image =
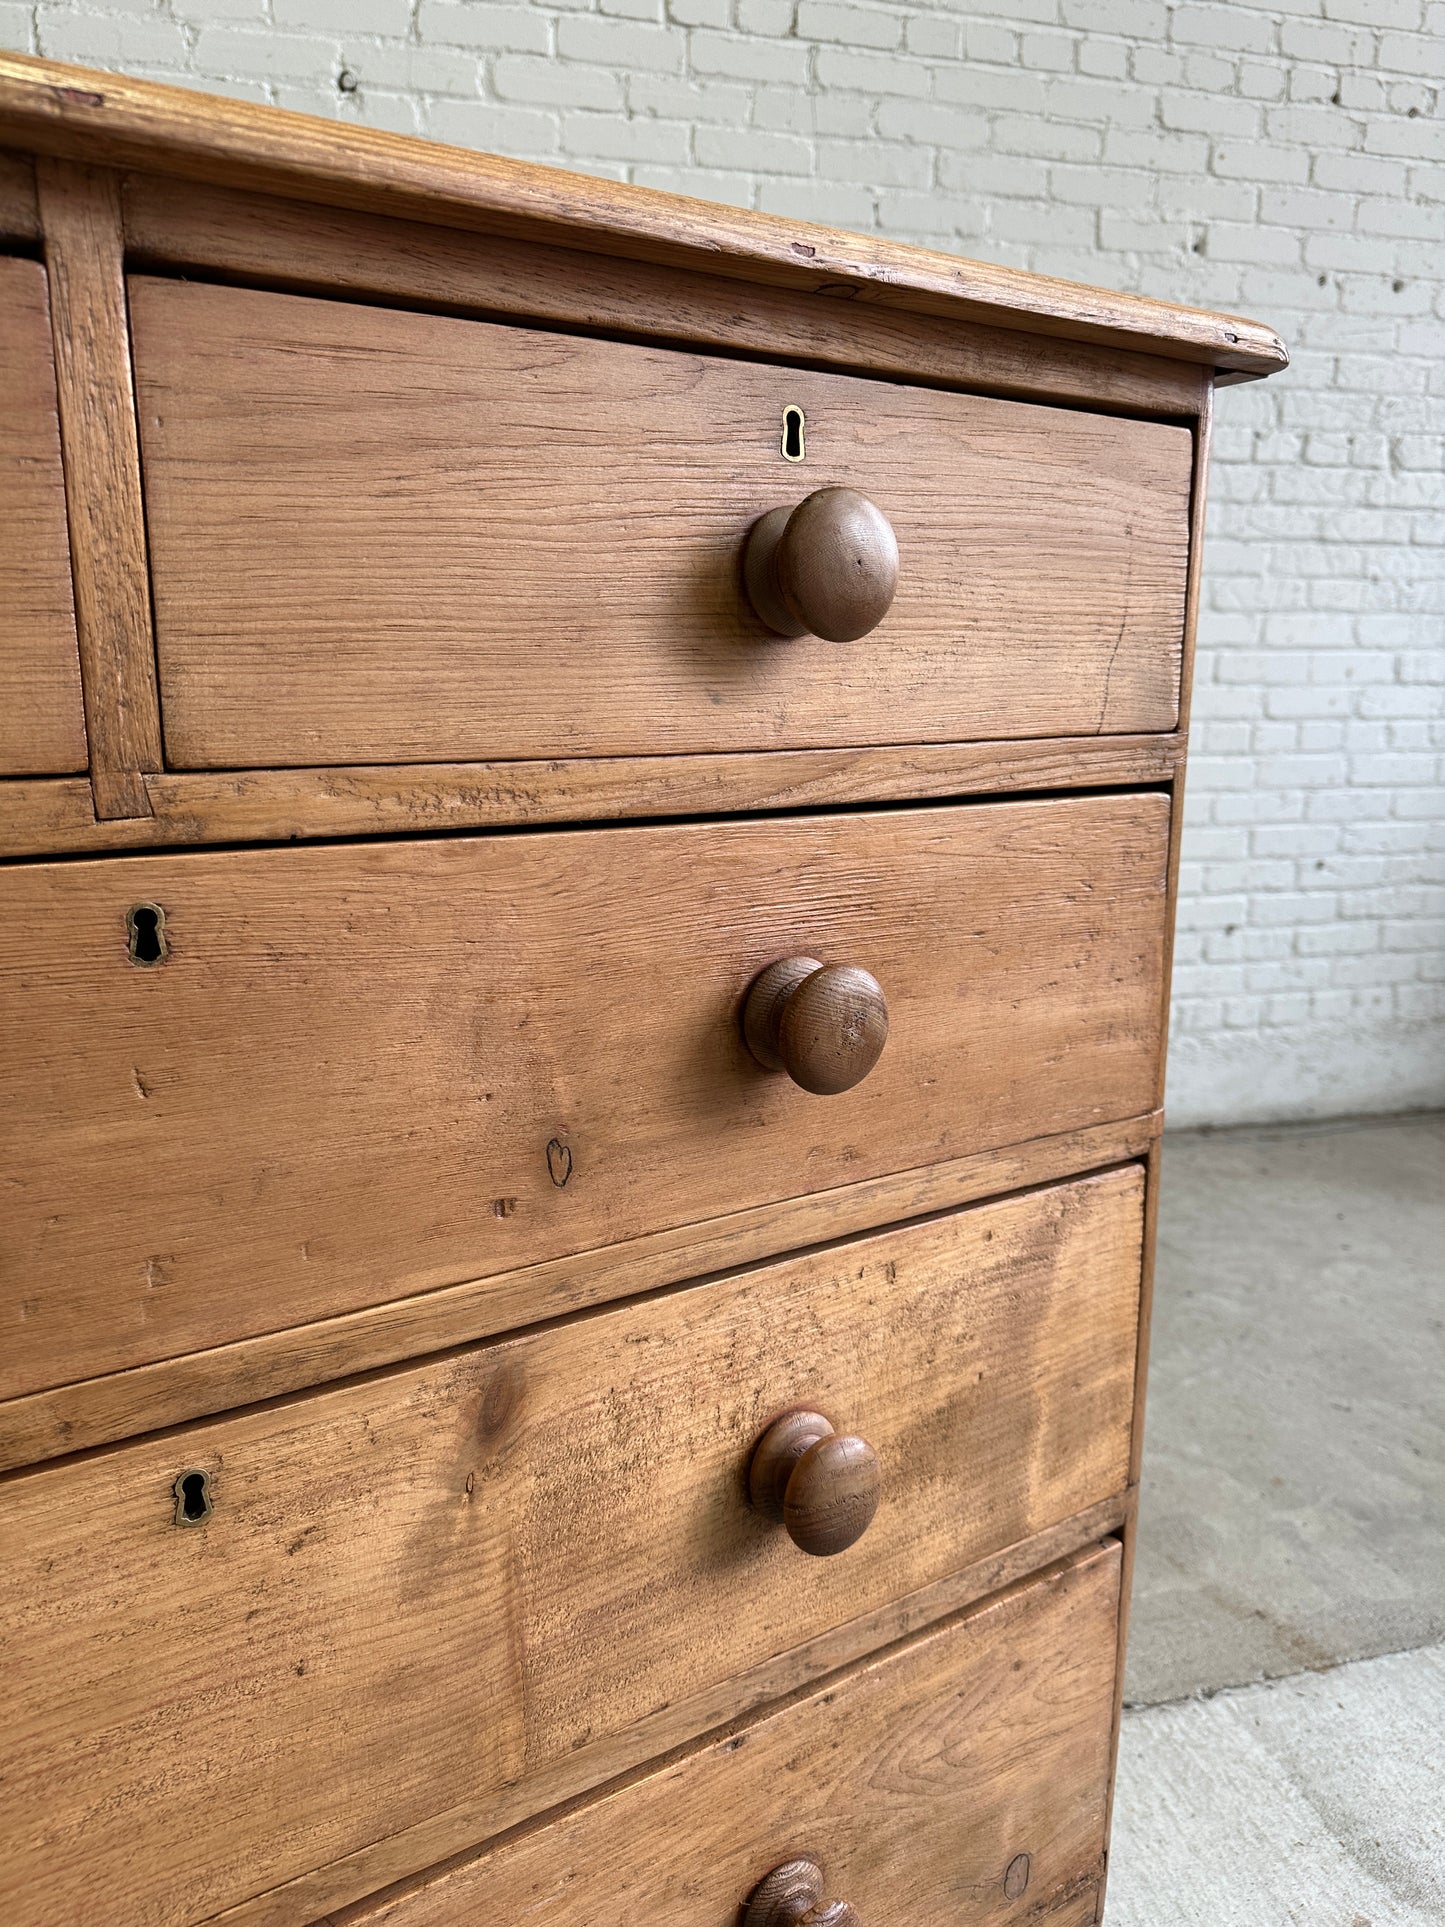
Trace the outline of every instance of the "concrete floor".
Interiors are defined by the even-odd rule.
[[[1445,1647],[1438,1646],[1130,1714],[1121,1749],[1106,1927],[1438,1927],[1445,1918]]]
[[[1445,1458],[1445,1115],[1176,1135],[1166,1140],[1145,1467],[1107,1927],[1425,1927],[1445,1922]]]
[[[1407,1119],[1173,1135],[1165,1143],[1139,1544],[1125,1698],[1153,1703],[1445,1639],[1445,1114]]]

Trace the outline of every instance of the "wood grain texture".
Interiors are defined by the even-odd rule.
[[[898,1174],[858,1182],[680,1227],[264,1336],[215,1347],[0,1403],[0,1471],[31,1464],[437,1351],[529,1323],[758,1260],[772,1253],[834,1239],[1145,1154],[1158,1135],[1157,1114],[1066,1133]]]
[[[743,1910],[742,1927],[799,1927],[805,1914],[816,1927],[817,1909],[823,1901],[826,1882],[823,1870],[814,1860],[803,1857],[787,1860],[771,1870],[751,1893]],[[849,1927],[856,1927],[856,1920],[850,1920]]]
[[[0,236],[7,240],[36,240],[40,233],[39,218],[35,194],[33,162],[28,155],[0,151]]]
[[[810,634],[835,643],[853,643],[872,633],[887,614],[897,593],[899,561],[895,532],[877,506],[855,490],[827,485],[806,495],[800,502],[772,510],[753,526],[743,557],[744,585],[755,612],[769,629],[786,639]]]
[[[1135,1380],[1130,1429],[1129,1487],[1137,1495],[1142,1463],[1154,1291],[1162,1156],[1158,1139],[1151,1145],[1145,1164],[1146,1182],[1140,1293],[1134,1368]],[[1119,1612],[1117,1631],[1117,1672],[1110,1749],[1108,1807],[1106,1818],[1106,1877],[1111,1839],[1118,1753],[1121,1734],[1133,1576],[1138,1546],[1138,1506],[1132,1507],[1123,1529]]]
[[[3,851],[129,854],[0,871],[0,1101],[10,1243],[0,1295],[0,1626],[15,1630],[1,1669],[0,1913],[29,1927],[81,1917],[255,1926],[645,1918],[726,1927],[769,1866],[814,1853],[839,1920],[1087,1927],[1101,1904],[1138,1457],[1187,667],[1197,606],[1209,381],[1284,365],[1269,331],[636,192],[0,57],[0,138],[35,144],[43,184],[0,154],[0,228],[41,227],[66,351],[59,374],[95,789],[57,765],[12,778]],[[737,562],[752,519],[830,482],[866,491],[903,538],[900,601],[866,643],[769,645],[744,605]],[[815,1101],[756,1070],[737,1022],[745,989],[769,959],[805,951],[878,974],[893,1012],[889,1049],[860,1089]],[[771,1417],[799,1401],[831,1414],[849,1482],[784,1496],[781,1523],[748,1505],[750,1452]],[[321,848],[320,839],[809,806],[852,815]],[[133,280],[173,771],[163,772],[121,244]],[[1165,780],[1173,792],[858,815],[859,802]],[[165,926],[166,953],[144,969],[124,948],[139,905]],[[776,442],[784,402],[808,410],[808,463],[785,467]],[[1070,1565],[942,1631],[936,1621],[1060,1557]],[[217,837],[312,848],[153,855]],[[177,1497],[203,1476],[215,1510],[190,1526]],[[928,1218],[966,1197],[1068,1179]],[[1126,1546],[1074,1556],[1122,1525]]]
[[[100,1879],[110,1921],[192,1920],[444,1814],[460,1847],[490,1799],[651,1716],[951,1575],[1118,1493],[1127,1470],[1143,1199],[1142,1172],[1132,1167],[784,1262],[390,1375],[14,1479],[0,1487],[8,1650],[1,1687],[7,1794],[0,1888],[11,1921],[64,1917]],[[887,1470],[884,1498],[863,1541],[826,1562],[811,1561],[748,1503],[751,1445],[769,1412],[798,1398],[857,1415]],[[177,1528],[172,1485],[187,1467],[207,1472],[215,1510],[201,1527]]]
[[[1191,500],[1190,559],[1187,584],[1181,698],[1181,751],[1170,780],[1172,807],[1168,871],[1166,949],[1164,978],[1161,988],[1161,1048],[1157,1067],[1156,1106],[1164,1103],[1181,846],[1184,822],[1187,734],[1203,566],[1209,453],[1214,405],[1210,397],[1195,429],[1195,453]]]
[[[721,814],[1059,789],[1126,787],[1167,782],[1183,749],[1182,737],[1169,734],[973,744],[898,745],[861,749],[501,762],[497,763],[164,774],[145,777],[150,815],[117,821],[96,821],[88,782],[57,779],[12,782],[0,818],[0,858],[218,843],[283,842],[620,818]]]
[[[7,143],[138,169],[530,239],[809,290],[840,290],[857,299],[1148,352],[1263,375],[1288,364],[1284,345],[1273,330],[1243,318],[1209,314],[1138,296],[1104,291],[858,235],[297,114],[16,55],[0,55],[0,128]]]
[[[880,1501],[882,1484],[880,1463],[871,1444],[855,1434],[838,1434],[817,1443],[796,1468],[784,1495],[783,1522],[791,1542],[811,1557],[835,1557],[854,1546],[867,1528]]]
[[[3,1382],[7,1397],[231,1341],[787,1197],[1141,1113],[1155,1082],[1168,806],[1148,793],[864,814],[14,867],[0,881],[4,1157],[9,1179]],[[762,964],[795,951],[847,957],[889,985],[889,1049],[858,1090],[819,1100],[755,1064],[741,1035],[741,1000]],[[136,902],[164,910],[168,961],[144,970],[126,954],[127,913]]]
[[[850,964],[822,964],[818,959],[793,956],[770,963],[749,988],[742,1009],[743,1034],[751,1055],[767,1070],[788,1075],[799,1087],[816,1095],[835,1095],[853,1088],[873,1069],[887,1041],[888,1017],[885,992],[870,974]]]
[[[882,1468],[875,1448],[855,1433],[839,1432],[823,1413],[794,1406],[769,1425],[750,1453],[747,1475],[748,1502],[765,1518],[784,1527],[793,1543],[810,1556],[835,1557],[857,1543],[876,1514],[882,1491]]]
[[[775,1863],[805,1850],[825,1870],[828,1895],[847,1897],[866,1927],[998,1927],[1024,1919],[1062,1927],[1088,1927],[1095,1921],[1101,1858],[1119,1549],[1108,1545],[830,1684],[758,1723],[406,1892],[334,1916],[330,1927],[454,1927],[461,1921],[587,1922],[589,1927],[631,1927],[640,1919],[666,1920],[673,1927],[731,1927],[747,1894]],[[1030,1857],[1026,1888],[1004,1880],[1021,1853]]]
[[[123,187],[128,252],[142,265],[204,269],[302,292],[342,291],[461,313],[514,314],[591,329],[695,343],[1004,394],[1081,401],[1127,412],[1194,416],[1211,373],[1199,364],[888,307],[866,300],[842,299],[836,282],[811,290],[740,284],[724,276],[427,225],[144,175],[132,175]]]
[[[1133,1494],[1122,1494],[978,1565],[778,1658],[721,1688],[666,1708],[609,1742],[590,1744],[581,1759],[564,1762],[503,1793],[482,1812],[474,1808],[416,1828],[243,1903],[218,1917],[228,1927],[289,1927],[376,1890],[402,1872],[457,1856],[461,1829],[466,1833],[460,1857],[470,1857],[479,1838],[493,1838],[517,1823],[650,1762],[655,1767],[670,1749],[705,1732],[736,1727],[748,1714],[901,1638],[1100,1541],[1133,1512]]]
[[[1172,730],[1177,713],[1192,448],[1187,428],[339,302],[133,277],[131,298],[168,755],[176,766],[234,767],[781,748]],[[743,539],[760,514],[826,481],[863,489],[893,523],[903,555],[898,597],[877,631],[858,644],[775,639],[751,611],[740,583]],[[808,413],[808,462],[791,465],[780,454],[782,408],[792,402]]]
[[[161,767],[161,741],[124,279],[118,181],[107,172],[42,158],[36,169],[54,326],[55,358],[82,682],[96,816],[106,818],[145,815],[148,801],[140,773]]]
[[[0,775],[84,770],[86,750],[47,289],[44,269],[32,260],[0,256]]]

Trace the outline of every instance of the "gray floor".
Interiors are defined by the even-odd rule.
[[[1121,1756],[1106,1927],[1438,1927],[1445,1918],[1445,1647],[1437,1646],[1181,1703],[1142,1709],[1129,1716]]]
[[[1445,1295],[1445,1115],[1173,1136],[1166,1141],[1145,1467],[1108,1927],[1436,1927],[1445,1921],[1445,1786]]]
[[[1125,1699],[1153,1703],[1445,1639],[1445,1115],[1344,1125],[1179,1134],[1165,1140],[1140,1531]]]

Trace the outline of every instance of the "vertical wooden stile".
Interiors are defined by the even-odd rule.
[[[1213,383],[1207,374],[1203,381],[1200,411],[1196,426],[1191,491],[1189,540],[1178,724],[1180,751],[1171,782],[1171,819],[1167,876],[1167,903],[1165,953],[1161,989],[1163,1003],[1160,1029],[1161,1045],[1156,1074],[1155,1108],[1163,1107],[1164,1098],[1173,959],[1189,723],[1201,578],[1209,453],[1213,405]]]
[[[54,323],[56,371],[82,681],[96,816],[106,820],[151,814],[143,775],[162,768],[161,733],[125,289],[119,180],[115,173],[42,156],[35,173]]]
[[[1183,812],[1187,744],[1201,579],[1208,465],[1213,405],[1213,381],[1205,375],[1196,430],[1190,513],[1190,532],[1179,719],[1181,750],[1171,782],[1171,808],[1167,879],[1167,906],[1159,1053],[1157,1061],[1156,1107],[1163,1106]],[[1128,1483],[1130,1510],[1121,1533],[1123,1546],[1114,1713],[1110,1755],[1105,1838],[1105,1888],[1112,1845],[1112,1822],[1124,1693],[1124,1676],[1138,1530],[1138,1505],[1151,1329],[1162,1151],[1161,1138],[1156,1138],[1148,1154],[1142,1269],[1137,1340],[1135,1388]],[[1100,1918],[1106,1891],[1100,1890]]]
[[[28,156],[0,151],[0,236],[7,240],[33,241],[39,234],[33,165]]]
[[[1156,1136],[1147,1154],[1142,1263],[1136,1339],[1135,1372],[1127,1495],[1128,1511],[1118,1534],[1123,1545],[1117,1626],[1114,1695],[1106,1804],[1104,1876],[1100,1896],[1100,1919],[1111,1858],[1112,1828],[1123,1705],[1134,1565],[1137,1551],[1139,1490],[1152,1319],[1153,1290],[1161,1166],[1161,1139]]]

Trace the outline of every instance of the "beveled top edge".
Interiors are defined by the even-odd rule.
[[[140,169],[448,226],[505,234],[775,285],[1172,357],[1249,377],[1270,374],[1288,365],[1287,351],[1275,331],[1249,320],[1123,294],[806,223],[217,96],[16,54],[0,53],[0,144],[97,164]]]

